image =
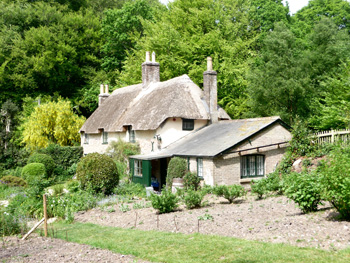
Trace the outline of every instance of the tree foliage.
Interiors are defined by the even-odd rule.
[[[218,73],[218,89],[219,102],[233,117],[240,117],[238,113],[243,111],[235,108],[245,108],[241,104],[245,102],[247,82],[245,76],[249,67],[250,59],[255,55],[254,48],[256,37],[256,31],[250,29],[250,22],[248,13],[249,7],[245,1],[235,1],[221,0],[217,1],[205,0],[178,0],[168,4],[168,9],[155,17],[155,21],[143,21],[144,37],[138,39],[135,49],[129,52],[119,79],[118,85],[122,86],[141,82],[141,63],[144,63],[145,50],[154,51],[157,55],[157,60],[161,66],[160,76],[161,80],[166,80],[186,73],[197,84],[201,86],[203,82],[203,73],[206,69],[206,56],[213,56],[213,67]]]
[[[28,119],[23,125],[24,129],[23,134],[23,141],[27,148],[33,149],[46,147],[53,142],[62,146],[74,145],[80,142],[80,136],[78,132],[85,120],[86,119],[75,114],[74,115],[70,102],[62,99],[60,99],[56,102],[49,102],[36,107]]]

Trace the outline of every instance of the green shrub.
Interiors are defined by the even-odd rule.
[[[173,212],[178,206],[177,201],[178,203],[178,199],[175,194],[174,194],[169,190],[163,189],[161,195],[153,194],[151,194],[150,198],[152,205],[152,207],[162,214],[162,213],[166,213]]]
[[[262,180],[266,180],[266,187],[267,191],[272,192],[274,192],[278,194],[282,194],[283,192],[283,181],[280,176],[279,173],[275,172],[267,175],[267,177]]]
[[[265,178],[263,178],[259,180],[252,180],[251,183],[251,191],[252,193],[257,195],[258,199],[262,199],[264,195],[266,195],[268,192]]]
[[[321,190],[320,186],[319,177],[317,176],[315,170],[309,174],[305,172],[303,173],[292,173],[285,177],[284,184],[284,192],[287,197],[295,202],[302,211],[304,213],[312,212],[317,210],[318,205],[321,204]]]
[[[29,188],[26,189],[27,193],[34,196],[38,196],[41,195],[44,189],[45,188],[49,186],[51,182],[46,177],[46,172],[44,164],[38,163],[31,163],[22,168],[22,176],[26,181]]]
[[[25,180],[23,178],[9,175],[1,178],[0,180],[5,183],[9,186],[14,187],[12,186],[19,187],[17,186],[24,187],[27,185]]]
[[[66,184],[58,184],[51,186],[46,190],[51,193],[51,195],[55,196],[62,195],[64,193],[65,185]]]
[[[44,165],[46,170],[47,177],[50,177],[52,174],[55,167],[55,165],[54,161],[51,156],[45,154],[35,153],[29,157],[27,164],[36,163],[40,163]]]
[[[66,170],[70,168],[73,164],[77,164],[80,160],[83,155],[83,148],[79,146],[61,146],[56,144],[52,144],[45,148],[41,149],[37,152],[41,153],[46,154],[51,156],[54,161],[56,166],[60,167],[64,170]]]
[[[145,198],[146,196],[146,190],[144,186],[140,184],[131,182],[123,182],[116,187],[113,192],[118,195],[126,196],[131,198],[136,196],[138,197]]]
[[[0,236],[8,236],[27,232],[27,222],[21,217],[16,216],[5,211],[5,212],[0,210]]]
[[[97,197],[88,192],[84,191],[79,191],[77,192],[64,194],[66,195],[52,196],[47,199],[48,205],[47,204],[48,210],[48,217],[59,217],[67,220],[72,222],[72,214],[79,211],[84,211],[92,208],[96,206],[97,201]]]
[[[229,203],[232,203],[236,198],[241,197],[246,195],[246,191],[243,186],[239,185],[231,185],[227,186],[225,185],[221,185],[219,186],[215,186],[213,189],[213,193],[218,196],[222,196],[223,197],[229,201]]]
[[[79,181],[77,180],[72,180],[67,182],[66,182],[65,186],[67,190],[71,193],[77,192],[81,189],[80,185],[81,186]]]
[[[95,193],[101,193],[108,194],[112,193],[113,189],[118,185],[119,181],[119,176],[118,172],[117,167],[112,158],[106,155],[97,153],[92,153],[82,158],[78,164],[76,172],[78,181],[80,181],[82,188],[91,191]]]
[[[197,176],[197,173],[189,172],[187,172],[184,177],[184,188],[187,189],[191,189],[198,190],[200,187],[200,183],[201,179]]]
[[[172,185],[172,182],[173,178],[183,178],[185,175],[187,171],[187,162],[185,159],[178,157],[173,157],[170,161],[168,165],[167,173],[166,184],[169,189],[171,189]]]
[[[349,174],[350,168],[350,147],[348,146],[342,149],[340,148],[331,153],[329,161],[326,162],[322,165],[319,168],[321,180],[321,184],[323,192],[323,198],[328,201],[333,205],[343,218],[350,220],[350,178]]]
[[[43,206],[42,195],[35,195],[36,193],[33,194],[31,190],[25,194],[22,193],[18,194],[10,200],[8,207],[6,207],[6,211],[12,215],[19,217],[29,217],[42,218],[43,216]]]
[[[139,145],[134,143],[126,142],[120,139],[117,140],[119,141],[112,141],[109,145],[105,153],[117,162],[121,163],[128,164],[129,156],[134,155],[140,154],[140,149]]]
[[[190,209],[197,208],[202,206],[203,199],[205,195],[205,192],[203,191],[196,191],[190,188],[185,192],[184,198],[183,200],[187,208]]]

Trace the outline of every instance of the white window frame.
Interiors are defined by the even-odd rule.
[[[265,173],[265,155],[255,154],[253,155],[247,155],[241,156],[241,179],[248,178],[264,177]]]
[[[197,159],[197,176],[201,178],[203,178],[203,158],[199,157]]]

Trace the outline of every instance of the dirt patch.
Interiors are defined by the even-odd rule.
[[[272,197],[262,200],[256,201],[252,195],[234,204],[229,204],[223,199],[211,195],[208,199],[209,205],[199,209],[190,210],[182,209],[173,213],[157,215],[156,211],[152,208],[133,209],[133,204],[118,204],[102,208],[96,208],[86,212],[79,212],[74,219],[79,222],[88,222],[108,226],[127,228],[135,228],[143,230],[156,230],[170,232],[192,233],[197,232],[204,234],[220,235],[267,242],[280,243],[286,243],[298,246],[309,247],[315,247],[325,249],[342,249],[350,246],[350,222],[336,220],[337,212],[328,205],[323,205],[318,213],[302,214],[293,202],[282,196],[278,197]],[[126,205],[132,210],[124,212]]]
[[[135,228],[143,230],[154,230],[170,232],[192,233],[197,232],[204,234],[220,235],[267,242],[284,243],[305,247],[314,247],[333,250],[346,248],[350,247],[350,222],[336,220],[337,212],[326,203],[318,212],[309,214],[302,214],[295,204],[284,197],[272,197],[262,200],[256,201],[252,195],[243,200],[239,200],[233,204],[229,204],[223,199],[212,196],[207,196],[208,206],[199,209],[189,210],[182,207],[179,211],[167,214],[158,215],[153,208],[142,208],[147,204],[143,199],[132,203],[121,203],[94,209],[84,212],[80,212],[75,215],[75,220],[79,222],[88,222],[108,226],[127,228]],[[94,248],[90,246],[68,242],[61,240],[34,236],[25,241],[21,241],[14,237],[5,237],[1,245],[0,254],[0,261],[5,262],[134,262],[135,258],[131,256],[112,253],[111,251]]]
[[[5,237],[2,242],[0,250],[0,262],[53,262],[98,262],[147,262],[145,261],[136,261],[134,256],[117,254],[110,251],[91,247],[91,246],[73,243],[57,239],[39,237],[35,235],[24,241],[20,240],[15,237]]]

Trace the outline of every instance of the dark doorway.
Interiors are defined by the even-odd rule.
[[[161,177],[160,184],[161,182],[161,186],[162,189],[164,185],[165,187],[166,181],[167,169],[168,163],[167,158],[164,158],[160,159],[160,173]]]

